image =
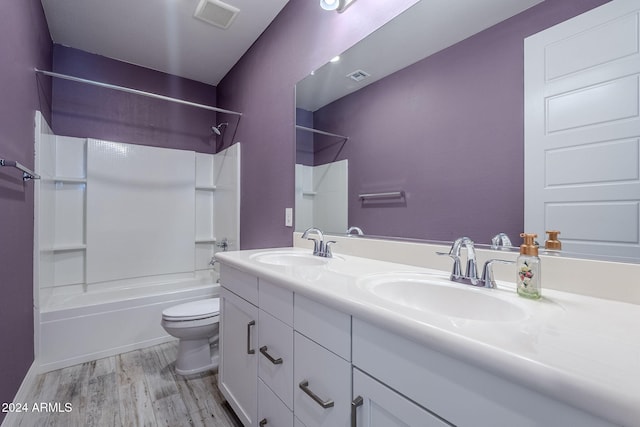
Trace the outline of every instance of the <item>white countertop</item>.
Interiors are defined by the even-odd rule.
[[[489,371],[583,410],[621,425],[640,425],[640,306],[545,289],[543,280],[543,298],[537,302],[517,296],[514,283],[498,282],[498,289],[487,289],[455,284],[472,292],[490,293],[517,306],[527,313],[526,317],[510,321],[493,321],[473,320],[412,309],[387,300],[367,290],[363,278],[386,273],[429,273],[445,279],[450,275],[446,272],[339,254],[321,266],[286,266],[266,264],[255,260],[255,255],[267,252],[295,251],[309,254],[307,249],[288,248],[217,253],[216,258],[223,263],[260,277],[348,314],[407,337],[426,346]]]

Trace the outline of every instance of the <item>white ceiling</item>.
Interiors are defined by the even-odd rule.
[[[122,61],[213,85],[217,85],[272,21],[289,0],[223,0],[228,4],[241,10],[227,30],[213,26],[192,17],[200,0],[41,0],[53,42]]]

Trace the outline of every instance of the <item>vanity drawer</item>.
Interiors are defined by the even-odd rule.
[[[298,294],[295,294],[294,315],[294,324],[295,330],[323,346],[348,361],[351,360],[351,316],[325,306]]]
[[[294,336],[295,357],[294,366],[294,413],[306,427],[334,427],[349,426],[351,411],[351,364],[299,333],[295,331]]]
[[[293,326],[293,320],[294,316],[293,311],[293,292],[273,284],[267,280],[259,279],[259,307],[263,310],[290,326]]]
[[[257,277],[221,263],[220,280],[221,285],[244,299],[257,306],[258,304],[258,279]]]
[[[293,414],[273,392],[262,380],[258,379],[258,423],[263,422],[265,427],[293,427],[294,423],[293,418]]]
[[[293,361],[293,329],[284,323],[260,309],[258,327],[259,344],[258,367],[258,375],[277,395],[289,408],[293,410]]]

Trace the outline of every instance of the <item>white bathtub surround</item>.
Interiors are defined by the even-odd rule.
[[[295,195],[295,203],[296,220],[295,230],[302,230],[314,226],[324,230],[346,230],[348,226],[347,221],[348,197],[348,159],[317,166],[310,166],[299,164],[295,165],[296,182]]]
[[[86,241],[86,284],[155,275],[183,273],[195,270],[194,254],[195,206],[195,152],[87,139]]]
[[[545,255],[542,250],[540,256],[542,262],[543,276],[543,296],[546,288],[640,305],[640,287],[634,278],[640,277],[640,263],[631,263],[574,258],[563,256]],[[451,272],[452,262],[449,257],[439,256],[435,252],[449,252],[450,244],[436,244],[413,241],[350,237],[338,235],[330,235],[330,239],[338,241],[333,247],[335,252],[374,259],[436,269]],[[477,261],[479,270],[487,260],[496,258],[515,261],[518,255],[518,251],[489,250],[476,248]],[[515,284],[515,266],[507,264],[494,264],[495,279]],[[293,237],[294,247],[312,248],[312,243],[300,238],[302,233],[294,232]],[[466,265],[465,255],[463,251],[462,265]]]
[[[217,295],[217,273],[210,264],[218,242],[224,240],[237,249],[239,238],[239,187],[240,143],[216,155],[186,151],[54,135],[41,114],[36,113],[36,170],[42,171],[42,179],[35,182],[35,194],[34,305],[36,361],[43,371],[71,365],[172,339],[160,326],[162,310],[171,305]]]
[[[488,294],[511,305],[519,315],[505,320],[494,321],[452,314],[445,311],[416,309],[387,298],[369,288],[367,278],[412,273],[447,281],[450,270],[450,261],[439,258],[434,270],[407,264],[426,260],[424,254],[433,250],[433,246],[422,245],[414,254],[406,245],[407,262],[401,264],[348,255],[337,248],[352,250],[362,244],[375,254],[391,247],[380,241],[365,243],[364,239],[350,238],[335,245],[333,259],[312,257],[308,248],[283,248],[235,252],[219,255],[223,268],[242,272],[244,281],[222,271],[223,299],[227,288],[240,291],[250,283],[257,287],[255,294],[262,294],[262,283],[293,293],[294,313],[298,308],[298,302],[308,300],[351,317],[352,352],[342,357],[346,362],[363,371],[422,406],[457,425],[634,425],[640,417],[640,342],[637,338],[636,325],[640,312],[639,305],[596,298],[545,288],[542,300],[534,301],[517,297],[513,279],[508,283],[498,281],[499,289],[474,288],[468,285],[451,284],[445,285],[488,298]],[[323,262],[302,266],[280,265],[259,261],[272,259],[257,254],[277,252],[284,258],[287,251],[298,251]],[[297,331],[305,325],[294,315],[292,327]],[[389,256],[402,257],[397,251],[388,251]],[[336,399],[336,407],[350,404]],[[258,309],[268,302],[257,299]],[[256,323],[256,331],[264,326]],[[354,388],[358,384],[353,373]]]
[[[154,285],[126,287],[85,293],[52,296],[40,313],[40,350],[36,362],[39,366],[39,372],[45,372],[174,340],[161,326],[162,310],[178,304],[218,296],[220,286],[209,279],[202,279],[188,279]]]

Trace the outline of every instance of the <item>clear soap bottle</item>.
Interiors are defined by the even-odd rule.
[[[535,243],[536,234],[522,233],[519,235],[523,238],[524,242],[520,247],[520,254],[517,259],[517,292],[520,296],[532,299],[539,299],[541,296],[541,263],[538,254],[538,247]]]

